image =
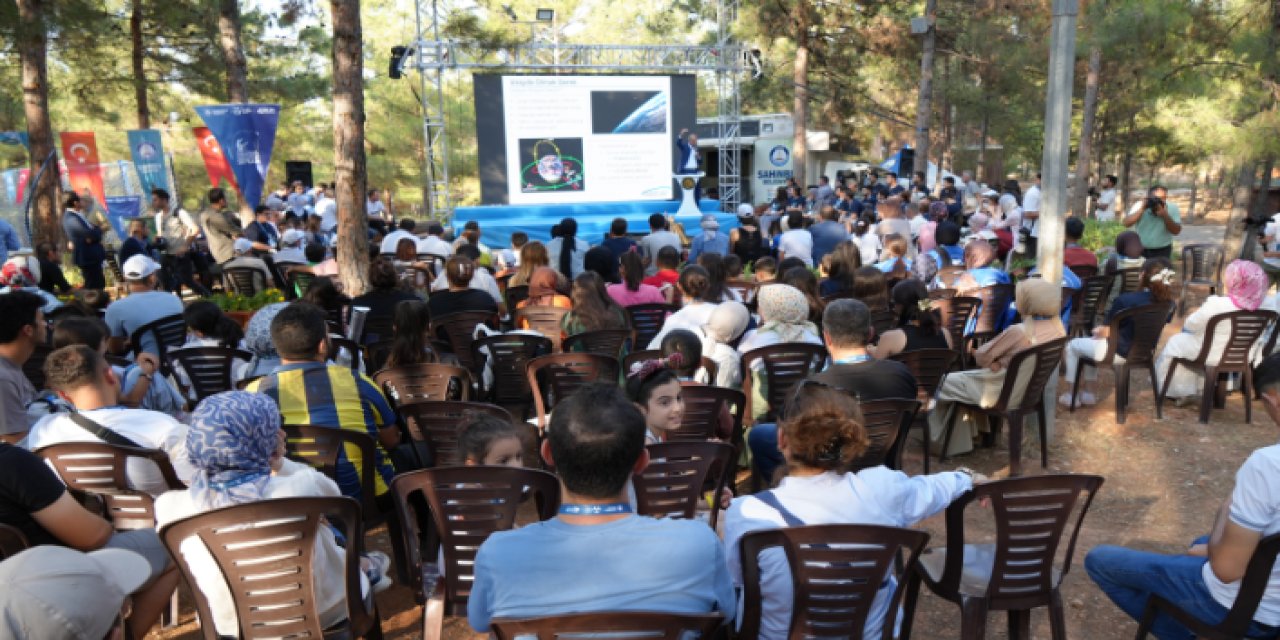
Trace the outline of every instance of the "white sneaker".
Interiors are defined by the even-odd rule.
[[[378,551],[368,551],[363,558],[368,562],[364,570],[374,594],[380,593],[392,586],[393,580],[389,573],[391,566],[391,560],[385,553]]]
[[[1091,406],[1096,404],[1096,398],[1094,394],[1089,392],[1081,392],[1077,398],[1077,404],[1083,406]],[[1060,396],[1059,403],[1070,408],[1072,401],[1072,396],[1071,392],[1066,392]]]

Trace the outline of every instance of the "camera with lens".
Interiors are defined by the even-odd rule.
[[[1154,196],[1146,197],[1145,208],[1154,213],[1159,208],[1163,207],[1165,203],[1163,199]]]

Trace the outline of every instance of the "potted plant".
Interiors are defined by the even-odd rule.
[[[209,299],[213,302],[227,315],[239,323],[245,329],[251,317],[260,309],[270,304],[284,301],[283,293],[279,290],[274,288],[270,288],[251,296],[247,296],[232,292],[226,292],[212,295]]]

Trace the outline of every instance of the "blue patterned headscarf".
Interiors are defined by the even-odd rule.
[[[196,470],[189,487],[193,501],[202,508],[211,509],[260,500],[271,472],[271,458],[276,449],[281,422],[278,406],[268,396],[242,391],[228,391],[208,397],[198,405],[193,414],[186,441],[189,460]]]

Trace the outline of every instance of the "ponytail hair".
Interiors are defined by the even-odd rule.
[[[572,218],[566,218],[558,225],[559,231],[559,237],[562,243],[559,258],[558,270],[567,278],[572,279],[572,255],[575,249],[577,225],[576,220]]]
[[[928,297],[927,287],[919,280],[911,278],[898,283],[894,286],[891,293],[892,300],[899,313],[898,327],[905,326],[911,322],[916,322],[922,334],[926,336],[934,336],[938,334],[941,326],[941,313],[933,307]]]
[[[1143,263],[1141,275],[1142,282],[1149,289],[1153,302],[1167,302],[1175,300],[1175,288],[1176,276],[1169,258],[1149,258]]]
[[[475,272],[475,265],[472,260],[464,256],[458,255],[451,256],[446,264],[446,275],[449,286],[457,288],[464,288],[469,287],[471,279]]]
[[[191,303],[183,310],[183,318],[189,328],[196,331],[205,336],[217,339],[220,346],[227,348],[237,348],[245,335],[239,324],[223,313],[214,303],[204,300]]]
[[[904,237],[898,234],[888,234],[884,240],[884,247],[894,258],[895,262],[891,274],[898,278],[903,278],[907,276],[908,272],[906,264],[906,256],[908,249],[907,241]]]

